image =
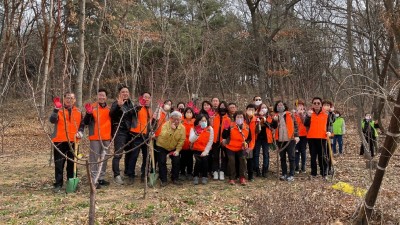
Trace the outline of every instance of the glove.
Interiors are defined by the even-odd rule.
[[[81,139],[83,136],[83,132],[82,131],[78,131],[75,136],[77,137],[75,138]]]
[[[300,141],[300,138],[299,137],[295,137],[294,139],[296,144]]]
[[[230,128],[230,122],[227,120],[226,119],[223,123],[223,128],[226,130]]]
[[[195,131],[196,134],[199,135],[203,132],[204,129],[200,127],[202,126],[198,125],[194,127]]]
[[[58,109],[62,108],[62,105],[60,101],[60,97],[55,97],[53,100],[54,105],[56,109]]]
[[[179,156],[179,152],[178,151],[174,151],[174,153],[173,151],[171,155],[175,156],[175,157]]]
[[[85,105],[86,113],[88,114],[92,114],[93,112],[93,107],[90,103],[86,103]]]
[[[139,99],[139,103],[141,106],[145,106],[146,104],[146,100],[142,97],[144,96],[140,96]]]
[[[208,151],[203,151],[200,156],[203,157],[208,156]]]
[[[163,101],[159,100],[157,101],[158,103],[158,107],[163,108],[164,104],[163,105]]]
[[[326,132],[327,137],[330,137],[331,136],[331,132]]]

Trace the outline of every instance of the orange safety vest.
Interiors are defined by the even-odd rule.
[[[192,150],[194,150],[202,152],[204,151],[210,139],[210,129],[208,128],[206,128],[199,136],[197,140],[193,143]]]
[[[194,123],[195,119],[190,119],[189,121],[186,119],[183,120],[183,125],[185,128],[186,136],[184,144],[182,148],[182,150],[186,150],[190,149],[190,145],[189,138],[191,128],[195,127],[194,126]]]
[[[218,114],[214,116],[213,123],[214,137],[213,142],[216,143],[220,143],[222,141],[222,137],[223,127],[220,129],[220,125],[223,126],[224,122],[226,121],[230,121],[228,122],[231,123],[231,119],[229,118],[227,114],[225,114],[222,118],[222,124],[221,121],[221,115]],[[218,134],[219,136],[219,140],[217,140],[218,138]],[[219,132],[220,131],[220,134]]]
[[[270,129],[267,125],[266,130],[267,143],[271,143],[269,144],[273,143],[273,138],[272,129]],[[273,117],[269,116],[266,119],[266,123],[267,121],[270,125],[272,122],[272,118]]]
[[[307,138],[324,139],[328,138],[326,134],[327,130],[328,114],[322,111],[318,114],[314,112],[313,112],[311,116],[310,126],[307,134]]]
[[[249,126],[251,135],[251,142],[249,144],[249,149],[252,150],[254,149],[255,143],[257,138],[256,131],[256,125],[257,121],[255,120],[257,120],[255,116],[253,116],[249,124],[248,124],[246,119],[245,118],[245,123]]]
[[[139,134],[147,134],[148,127],[146,126],[150,125],[150,121],[151,109],[143,106],[137,113],[137,123],[136,127],[132,127],[130,130],[131,132]]]
[[[295,118],[297,122],[298,125],[299,137],[307,136],[307,129],[304,125],[302,121],[300,116],[297,114],[295,114]]]
[[[111,117],[109,116],[110,108],[107,106],[103,108],[98,103],[94,103],[93,106],[93,111],[92,115],[94,120],[89,125],[89,140],[111,140]],[[100,135],[99,133],[100,130]]]
[[[242,150],[243,144],[248,137],[250,130],[249,131],[249,126],[245,123],[243,123],[243,128],[241,129],[241,133],[236,123],[234,122],[231,123],[231,124],[230,135],[229,139],[230,138],[229,142],[226,146],[226,148],[232,151],[237,152],[241,150]]]
[[[288,134],[288,136],[289,140],[294,139],[294,120],[293,122],[292,116],[290,112],[286,111],[285,117],[286,117],[285,121]],[[279,140],[279,124],[278,127],[275,131],[275,140]]]
[[[74,138],[76,134],[77,133],[81,122],[82,116],[81,112],[78,108],[74,106],[71,110],[71,116],[67,109],[60,109],[58,112],[58,120],[55,126],[52,141],[55,142],[74,142]]]
[[[157,122],[157,129],[155,133],[155,136],[158,137],[160,135],[162,126],[166,121],[166,112],[162,111],[160,113],[160,117]],[[160,108],[159,110],[161,110]]]

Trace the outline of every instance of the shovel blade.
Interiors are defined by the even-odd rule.
[[[76,191],[79,181],[79,178],[69,178],[66,185],[66,193],[72,193]]]
[[[159,176],[155,173],[150,173],[149,176],[149,186],[154,187],[157,181],[158,177]]]

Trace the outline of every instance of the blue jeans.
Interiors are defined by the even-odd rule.
[[[255,144],[253,155],[253,160],[254,158],[253,165],[253,169],[257,171],[259,170],[260,166],[259,159],[261,147],[262,147],[263,151],[263,164],[262,166],[263,170],[268,170],[269,166],[269,146],[266,140],[262,140],[258,139]]]
[[[337,153],[336,148],[336,143],[338,143],[339,147],[339,153],[342,154],[343,152],[343,136],[341,135],[334,135],[333,142],[332,141],[333,153],[335,154]]]
[[[306,136],[302,136],[301,135],[300,140],[296,145],[295,150],[296,148],[295,157],[295,170],[298,171],[301,169],[301,171],[305,172],[306,170],[306,157],[307,153],[306,152],[307,140]],[[301,168],[299,165],[300,159],[301,157]]]

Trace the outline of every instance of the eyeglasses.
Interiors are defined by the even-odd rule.
[[[321,105],[321,103],[319,102],[313,102],[314,105]]]
[[[262,99],[255,99],[255,101],[262,101]]]

